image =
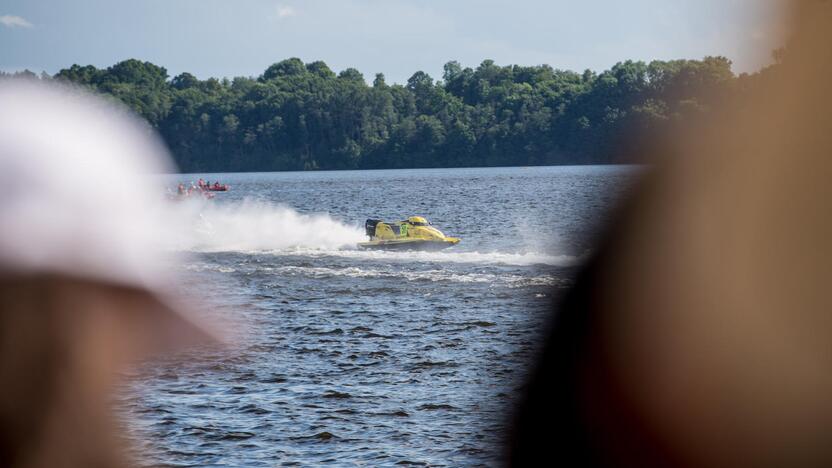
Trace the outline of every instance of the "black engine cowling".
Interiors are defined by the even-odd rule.
[[[367,236],[371,237],[375,236],[375,232],[377,224],[381,222],[381,220],[375,219],[367,219],[365,223],[365,232]]]

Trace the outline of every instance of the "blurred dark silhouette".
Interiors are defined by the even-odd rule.
[[[160,338],[160,333],[169,330],[170,318],[161,312],[165,308],[144,291],[77,279],[62,275],[6,276],[0,278],[0,416],[0,467],[105,467],[128,466],[122,458],[118,428],[112,417],[109,404],[118,371],[127,363],[168,347],[171,342]]]
[[[557,308],[556,317],[515,418],[508,456],[510,466],[737,467],[832,467],[832,301],[828,287],[832,274],[832,182],[832,1],[802,0],[790,3],[790,37],[780,62],[749,88],[743,100],[727,103],[704,123],[674,135],[655,135],[639,149],[656,162],[627,204],[613,217],[594,256]]]

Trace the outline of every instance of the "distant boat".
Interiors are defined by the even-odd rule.
[[[210,184],[205,186],[204,189],[210,191],[226,191],[230,190],[230,186],[226,184],[222,184],[216,183],[212,185]]]

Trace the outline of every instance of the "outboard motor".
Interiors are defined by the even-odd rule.
[[[381,220],[375,219],[367,219],[365,223],[365,234],[371,238],[375,236],[375,233],[377,224],[381,222]]]

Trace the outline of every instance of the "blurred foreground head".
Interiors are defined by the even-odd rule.
[[[711,115],[707,122],[646,150],[663,162],[651,169],[633,200],[615,217],[596,255],[558,309],[559,314],[517,417],[509,458],[513,466],[537,466],[541,458],[563,466],[802,467],[832,466],[832,227],[832,1],[804,0],[792,2],[792,34],[782,63],[764,74],[745,99]]]
[[[160,198],[145,176],[171,169],[166,154],[149,129],[117,107],[75,89],[14,80],[0,81],[0,282],[0,467],[92,467],[123,466],[115,447],[108,404],[110,385],[119,366],[171,342],[173,337],[198,339],[200,333],[173,304],[166,261],[155,230]]]

